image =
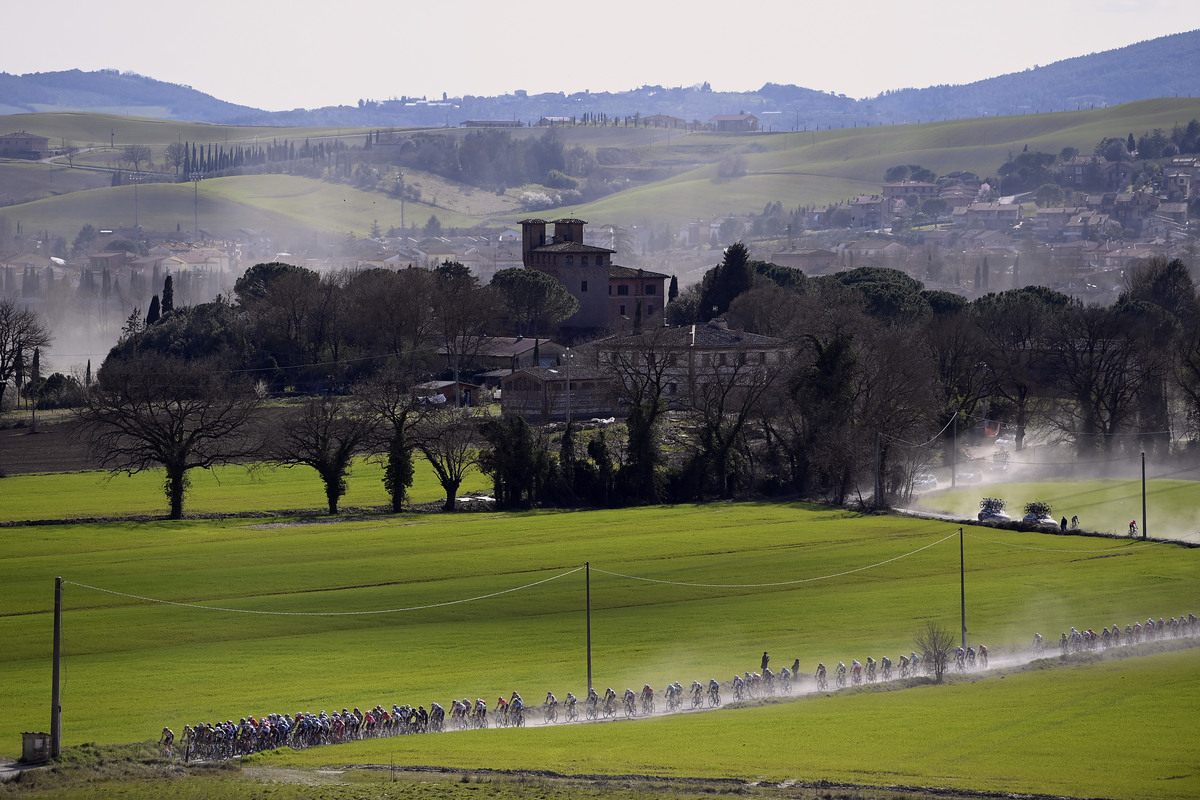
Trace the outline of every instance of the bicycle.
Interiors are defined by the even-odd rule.
[[[719,688],[715,686],[710,686],[708,693],[708,703],[709,707],[719,707],[722,701]]]
[[[578,720],[578,712],[575,703],[568,703],[566,710],[566,718],[568,722],[573,722]]]
[[[624,699],[624,713],[627,718],[632,718],[636,716],[636,705],[634,697],[631,696]]]
[[[525,727],[525,720],[523,707],[518,707],[511,710],[510,713],[512,717],[511,725],[514,727]]]
[[[846,675],[844,671],[839,671],[837,674],[835,679],[836,687],[840,689],[845,687],[847,682]]]
[[[543,707],[544,718],[545,724],[550,724],[557,721],[558,715],[557,704],[545,704]]]

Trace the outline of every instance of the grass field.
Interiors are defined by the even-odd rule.
[[[719,677],[755,667],[764,648],[779,666],[799,657],[806,673],[817,663],[908,652],[914,630],[928,618],[958,630],[959,564],[957,525],[869,516],[797,504],[719,504],[708,506],[526,514],[408,515],[347,521],[239,520],[93,524],[4,529],[1,563],[0,685],[13,688],[0,729],[0,754],[15,755],[21,731],[43,728],[49,704],[50,609],[54,576],[66,578],[64,743],[140,741],[164,726],[251,714],[496,695],[518,689],[528,699],[586,689],[584,562],[590,562],[594,684],[617,687]],[[1194,710],[1200,650],[1131,661],[875,695],[829,697],[759,709],[622,725],[432,737],[389,745],[415,761],[625,772],[830,777],[866,782],[1006,788],[1053,786],[1067,794],[1139,797],[1132,787],[1152,785],[1155,796],[1195,796],[1198,770],[1175,766],[1187,736],[1172,733]],[[1025,648],[1035,630],[1055,639],[1060,629],[1187,613],[1196,598],[1197,551],[1166,545],[988,531],[965,539],[968,624],[973,642],[986,642],[996,658]],[[1186,777],[1165,784],[1111,783],[1092,768],[1055,779],[1053,768],[1095,736],[1118,738],[1083,761]],[[359,751],[325,749],[300,756],[332,763],[360,758]],[[1120,687],[1120,703],[1075,701],[1111,696]],[[170,600],[184,606],[150,603],[127,595]],[[1153,710],[1132,722],[1132,706]]]
[[[997,497],[1006,500],[1008,514],[1018,520],[1022,517],[1025,504],[1035,500],[1049,503],[1055,518],[1079,516],[1082,529],[1106,533],[1121,534],[1127,533],[1129,520],[1136,520],[1148,536],[1200,542],[1200,507],[1197,503],[1198,483],[1187,480],[1149,480],[1146,486],[1147,515],[1142,514],[1142,486],[1139,478],[1079,481],[1059,480],[982,485],[961,485],[954,489],[945,489],[921,495],[914,503],[915,508],[972,518],[978,513],[981,497]]]
[[[165,515],[168,506],[162,490],[164,472],[153,470],[132,476],[112,475],[105,471],[12,475],[0,481],[0,522]],[[185,501],[185,514],[222,514],[288,512],[323,513],[326,509],[323,485],[314,470],[306,467],[283,468],[261,467],[250,470],[242,467],[233,466],[189,472],[192,485]],[[382,482],[382,467],[377,461],[358,460],[348,479],[348,490],[341,503],[342,509],[388,507],[390,501]],[[444,500],[445,494],[428,462],[419,458],[408,501],[416,505]],[[477,471],[470,471],[458,494],[491,490],[491,480]]]

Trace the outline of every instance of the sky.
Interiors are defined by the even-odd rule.
[[[646,85],[693,86],[707,81],[717,91],[754,91],[768,81],[863,98],[891,89],[965,83],[1200,28],[1200,3],[1195,0],[931,0],[741,0],[731,3],[668,3],[661,0],[605,0],[593,3],[461,0],[356,0],[350,3],[282,3],[277,0],[207,0],[201,3],[149,2],[145,0],[57,0],[50,6],[14,2],[6,11],[0,71],[15,74],[69,70],[116,69],[194,88],[223,100],[267,110],[310,108],[395,98],[580,91],[624,91]]]

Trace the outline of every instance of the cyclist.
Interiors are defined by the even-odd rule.
[[[824,689],[827,684],[826,676],[827,674],[826,667],[823,663],[819,663],[815,674],[815,678],[819,689]]]
[[[653,711],[654,699],[654,690],[646,683],[641,691],[640,697],[644,713],[649,713]]]
[[[987,646],[981,644],[979,647],[979,658],[981,666],[985,668],[988,666],[988,650]]]
[[[861,663],[857,659],[853,659],[851,667],[853,684],[857,685],[860,684],[862,680],[862,672],[863,668]]]
[[[876,680],[876,669],[877,663],[872,657],[868,657],[867,664],[867,680],[873,684]]]
[[[606,689],[605,698],[605,712],[612,714],[615,710],[616,692],[610,687]]]
[[[577,703],[577,699],[572,692],[568,692],[566,699],[566,707],[568,722],[577,719],[578,713],[576,707]]]
[[[714,678],[710,678],[708,685],[709,702],[713,705],[720,705],[720,683]]]
[[[163,745],[165,751],[168,755],[174,757],[173,748],[175,737],[175,735],[169,727],[164,727],[160,735],[159,743]],[[187,730],[186,725],[185,727],[185,733]]]
[[[885,656],[881,660],[881,666],[882,678],[885,680],[889,680],[891,676],[891,667],[892,663],[889,657]]]
[[[844,663],[839,661],[838,665],[836,669],[836,674],[840,677],[844,679],[847,669]]]

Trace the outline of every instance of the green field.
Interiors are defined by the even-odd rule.
[[[151,740],[162,726],[265,713],[495,696],[517,689],[528,699],[586,689],[584,562],[590,562],[594,683],[613,688],[718,677],[756,668],[763,648],[779,667],[798,657],[806,674],[817,664],[908,652],[915,629],[930,618],[958,631],[959,539],[955,524],[856,514],[800,504],[756,503],[553,513],[380,516],[355,520],[282,519],[88,524],[3,529],[0,684],[12,688],[0,732],[0,754],[16,755],[21,733],[48,725],[52,579],[64,577],[64,738],[67,745]],[[1200,649],[896,692],[843,694],[763,707],[626,724],[408,738],[273,757],[291,764],[402,760],[467,767],[519,765],[563,771],[850,780],[1120,797],[1189,797],[1200,791],[1200,774],[1186,734],[1200,684]],[[1198,551],[1168,545],[968,529],[965,541],[968,627],[999,658],[1025,650],[1035,630],[1055,639],[1059,630],[1186,613],[1195,602]],[[1069,756],[1082,758],[1080,770],[1057,770]],[[1181,778],[1151,784],[1146,775]],[[1090,737],[1114,739],[1093,748]]]
[[[5,477],[0,485],[0,522],[46,520],[166,515],[167,504],[162,490],[164,471],[155,469],[132,476],[114,475],[104,471],[19,475]],[[185,514],[233,514],[287,512],[325,513],[324,487],[314,470],[306,467],[287,468],[264,466],[249,469],[234,466],[189,472],[192,485],[185,502]],[[343,509],[389,507],[390,501],[382,482],[383,468],[376,460],[358,460],[348,476],[348,489],[341,502]],[[418,458],[414,483],[409,492],[409,503],[418,504],[433,503],[446,498],[428,462]],[[477,471],[469,471],[458,494],[492,490],[491,480]]]
[[[918,509],[972,518],[978,514],[981,497],[996,497],[1006,500],[1008,514],[1017,520],[1021,519],[1025,504],[1032,501],[1049,502],[1054,518],[1079,516],[1081,529],[1103,533],[1126,534],[1130,520],[1136,520],[1147,536],[1200,543],[1200,507],[1197,503],[1197,485],[1196,481],[1160,479],[1147,481],[1145,495],[1147,514],[1143,517],[1141,480],[1136,478],[1081,481],[1053,480],[980,485],[970,484],[923,494],[912,504]]]

